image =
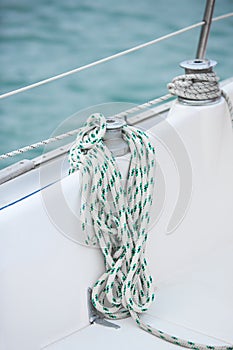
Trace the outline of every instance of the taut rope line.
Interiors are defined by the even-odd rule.
[[[147,229],[150,218],[150,210],[153,199],[155,160],[155,151],[146,133],[127,125],[122,128],[123,137],[128,143],[131,154],[127,179],[124,186],[121,173],[112,154],[103,141],[106,130],[106,121],[102,114],[95,114],[89,117],[84,127],[80,131],[75,142],[69,153],[70,173],[80,170],[82,176],[80,213],[81,215],[82,229],[86,235],[86,244],[98,244],[103,254],[105,265],[105,271],[96,282],[92,291],[92,302],[94,307],[108,318],[113,319],[121,319],[130,315],[142,329],[154,335],[171,343],[191,349],[202,350],[233,350],[233,346],[216,346],[199,344],[173,336],[152,327],[141,320],[140,314],[146,311],[154,300],[154,293],[153,280],[150,274],[145,255],[145,250],[147,238]],[[90,234],[87,220],[90,220],[94,233]]]
[[[35,143],[7,153],[0,155],[0,160],[1,160],[16,156],[24,153],[44,146],[48,144],[62,140],[65,138],[72,136],[77,135],[80,130],[80,128],[78,128],[57,136]],[[123,118],[127,117],[130,114],[137,112],[137,111],[141,111],[152,106],[160,103],[172,98],[172,94],[167,94],[165,95],[137,106],[131,108],[127,110],[114,115],[114,117]]]

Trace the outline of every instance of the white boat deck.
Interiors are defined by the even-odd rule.
[[[233,223],[232,219],[233,197],[233,141],[231,123],[224,100],[219,103],[203,107],[184,106],[178,103],[174,104],[164,123],[153,124],[153,118],[140,125],[150,129],[150,134],[155,136],[156,159],[163,172],[163,177],[156,176],[157,183],[152,215],[152,221],[146,252],[156,288],[156,300],[144,318],[165,332],[191,341],[215,345],[233,344]],[[52,183],[46,175],[49,167],[60,175],[67,165],[62,157],[62,161],[54,160],[43,166],[1,185],[0,246],[0,348],[4,350],[73,350],[79,348],[88,349],[92,347],[98,350],[108,347],[115,349],[127,347],[137,349],[141,348],[165,350],[180,348],[157,338],[140,329],[131,318],[116,322],[122,327],[117,330],[95,325],[89,325],[87,306],[87,288],[92,286],[103,270],[103,261],[99,250],[80,245],[79,214],[79,181],[77,173],[67,176],[45,188],[46,183]],[[182,176],[187,174],[191,164],[191,182],[181,184]],[[187,189],[191,195],[188,202],[186,197],[180,199],[181,187]],[[160,191],[166,183],[166,195],[163,203],[159,201]],[[229,83],[227,89],[233,101],[233,84]],[[182,206],[177,208],[177,203],[187,205],[186,211]],[[185,144],[185,153],[182,153],[181,143]],[[173,220],[175,206],[177,223]],[[178,216],[180,208],[184,216]],[[29,185],[33,191],[26,192]]]

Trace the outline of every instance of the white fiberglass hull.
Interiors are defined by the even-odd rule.
[[[202,343],[224,345],[233,344],[233,223],[232,219],[233,197],[233,137],[231,123],[226,104],[223,99],[218,103],[202,107],[185,106],[178,102],[174,103],[167,117],[157,124],[152,117],[138,125],[147,129],[155,145],[158,166],[151,227],[147,247],[147,254],[151,272],[154,277],[157,298],[149,311],[143,317],[156,327],[182,338]],[[122,327],[117,330],[89,324],[87,308],[87,289],[94,284],[104,268],[100,251],[81,244],[79,221],[79,180],[78,173],[62,177],[60,172],[67,173],[67,157],[52,161],[19,177],[1,185],[0,238],[0,344],[1,350],[37,350],[41,349],[56,350],[73,350],[79,347],[101,349],[108,343],[115,350],[129,342],[130,348],[141,349],[142,345],[148,348],[171,349],[177,347],[143,332],[131,319],[116,321]],[[233,101],[233,82],[224,87]],[[127,162],[119,159],[119,165],[124,168]],[[51,180],[48,173],[56,173],[60,173]],[[39,190],[55,180],[59,180],[42,190]]]

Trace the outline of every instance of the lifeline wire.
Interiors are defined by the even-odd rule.
[[[131,155],[127,179],[124,186],[121,173],[112,154],[103,141],[106,130],[106,121],[102,114],[95,114],[90,116],[78,135],[76,142],[72,147],[69,154],[70,173],[80,170],[82,179],[81,192],[81,205],[80,209],[82,229],[86,237],[86,244],[93,245],[98,244],[103,254],[105,265],[105,271],[96,282],[92,291],[92,303],[96,309],[110,319],[121,319],[130,315],[142,329],[154,335],[171,343],[191,349],[202,350],[233,350],[233,346],[217,346],[198,344],[192,341],[185,340],[151,327],[140,319],[140,314],[146,311],[154,300],[154,293],[153,280],[150,274],[145,255],[145,250],[147,238],[147,230],[150,219],[150,210],[153,198],[155,159],[154,148],[146,133],[127,125],[122,128],[123,137],[128,143]],[[90,225],[93,229],[93,233],[90,233]]]
[[[202,26],[206,22],[202,21],[197,23],[168,34],[153,40],[136,46],[132,48],[125,50],[115,54],[93,62],[91,63],[74,69],[57,75],[40,81],[26,86],[9,92],[4,93],[0,95],[0,100],[23,92],[37,87],[57,80],[65,77],[71,75],[75,74],[79,72],[90,68],[117,58],[139,50],[157,43],[188,31],[195,28]],[[213,18],[211,22],[214,22],[228,18],[233,16],[233,12]]]

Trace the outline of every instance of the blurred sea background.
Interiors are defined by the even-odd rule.
[[[0,0],[0,85],[1,93],[7,92],[91,62],[169,33],[202,20],[205,4],[205,0],[137,0],[133,1],[93,0]],[[167,93],[166,85],[173,77],[183,73],[178,62],[195,57],[200,30],[200,27],[189,32],[120,58],[49,84],[0,101],[0,154],[50,137],[61,123],[70,116],[91,106],[120,102],[139,104]],[[207,52],[207,57],[215,60],[219,63],[215,70],[222,80],[233,75],[233,17],[213,24]],[[233,0],[216,0],[214,16],[233,11]],[[82,111],[75,120],[75,128],[83,124]],[[30,158],[41,153],[41,149],[24,156]],[[0,167],[9,163],[4,161]]]

